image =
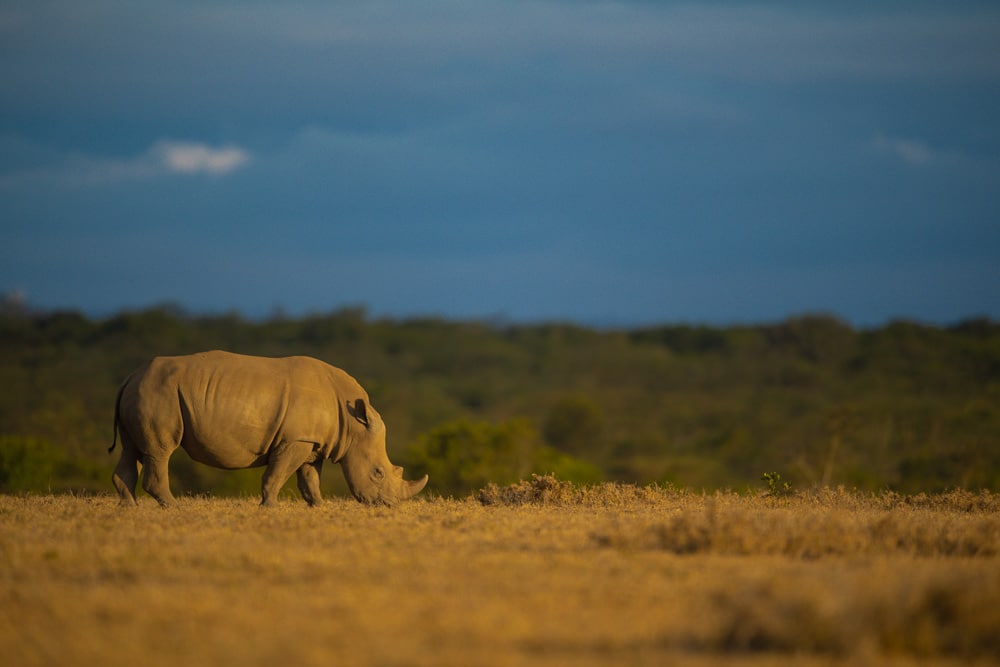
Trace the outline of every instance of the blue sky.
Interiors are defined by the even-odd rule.
[[[171,301],[195,312],[303,313],[361,304],[375,315],[534,320],[569,319],[592,324],[761,322],[808,312],[830,312],[860,326],[902,317],[946,324],[970,316],[1000,316],[1000,6],[984,2],[430,2],[0,1],[0,23],[0,292],[21,294],[36,307],[80,309],[95,315]]]

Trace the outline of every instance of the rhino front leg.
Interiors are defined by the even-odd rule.
[[[270,453],[268,465],[263,475],[262,484],[262,498],[261,505],[266,506],[274,504],[283,485],[291,477],[292,473],[301,468],[304,464],[312,462],[316,456],[313,443],[307,442],[282,442]]]
[[[322,457],[313,463],[307,463],[299,467],[297,471],[298,482],[298,486],[300,493],[305,501],[311,506],[316,506],[322,502],[322,497],[320,487],[320,481],[323,462]]]
[[[163,508],[175,505],[176,501],[171,492],[169,486],[168,465],[169,457],[154,457],[147,454],[143,463],[143,487]]]

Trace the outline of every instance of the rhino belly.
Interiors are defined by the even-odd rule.
[[[185,437],[182,442],[182,447],[193,460],[213,467],[227,469],[242,469],[267,465],[268,447],[257,447],[247,446],[251,443],[222,438],[204,441],[199,438]]]

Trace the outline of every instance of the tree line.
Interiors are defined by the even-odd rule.
[[[944,327],[897,320],[879,328],[857,329],[830,315],[809,315],[769,324],[722,327],[671,325],[623,329],[596,329],[569,323],[517,324],[500,322],[373,318],[360,306],[295,318],[277,315],[261,322],[234,315],[193,315],[168,305],[95,319],[74,311],[34,312],[18,305],[0,311],[0,491],[108,491],[115,461],[106,452],[112,436],[113,401],[118,386],[132,370],[151,357],[216,349],[270,356],[311,355],[347,370],[367,389],[389,427],[389,458],[408,467],[408,475],[431,474],[431,492],[459,495],[491,483],[506,484],[539,472],[581,482],[608,480],[671,484],[696,490],[760,488],[762,473],[776,471],[795,488],[842,485],[863,490],[939,491],[957,487],[1000,491],[1000,323],[981,318]],[[261,471],[223,472],[193,463],[180,451],[171,463],[175,493],[254,494]],[[344,492],[335,470],[323,480],[328,493]]]

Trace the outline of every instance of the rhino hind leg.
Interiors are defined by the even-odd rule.
[[[137,506],[135,491],[139,476],[139,456],[135,448],[123,438],[121,456],[112,477],[113,483],[120,497],[120,504],[127,506]]]
[[[280,443],[270,453],[267,467],[262,477],[262,498],[261,505],[266,506],[274,504],[282,487],[292,474],[308,463],[313,462],[316,458],[315,444],[308,442],[294,441]],[[300,475],[299,486],[301,492],[305,482]],[[316,492],[318,497],[318,470],[316,476]],[[301,473],[306,475],[308,481],[310,473]]]
[[[168,467],[169,456],[165,457],[154,457],[147,454],[143,469],[143,488],[150,495],[163,507],[168,507],[176,504],[176,501],[170,490],[169,484]]]

